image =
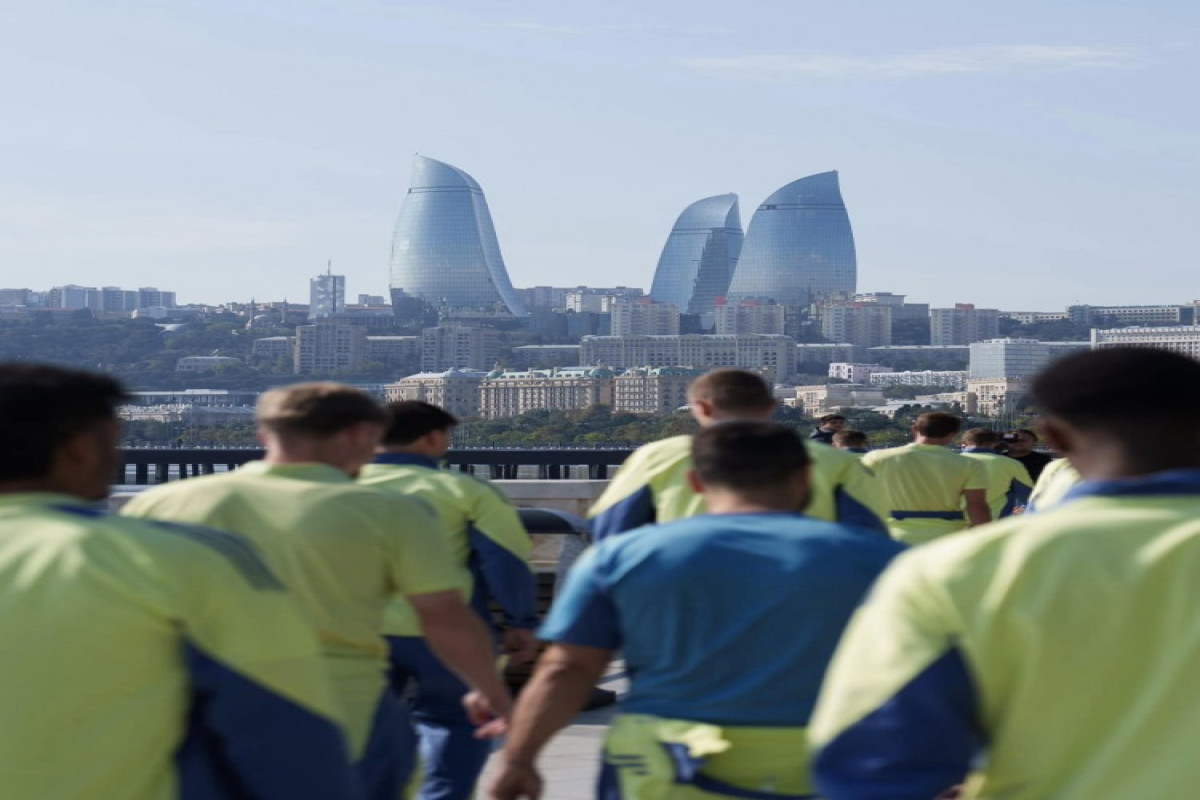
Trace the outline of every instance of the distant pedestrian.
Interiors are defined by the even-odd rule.
[[[964,432],[962,456],[979,460],[987,472],[989,484],[986,495],[993,520],[1007,517],[1027,506],[1034,484],[1023,464],[1013,459],[1005,458],[994,449],[1000,444],[1000,433],[982,428],[975,428]]]
[[[845,417],[839,414],[832,413],[821,416],[818,420],[818,426],[809,435],[809,439],[817,441],[829,445],[833,444],[834,435],[845,428],[847,421]]]
[[[866,433],[857,430],[843,429],[834,434],[832,438],[832,445],[838,449],[861,456],[869,451],[869,441]]]
[[[1038,434],[1031,429],[1015,429],[1005,433],[1002,437],[1006,455],[1020,462],[1028,471],[1032,480],[1036,482],[1044,469],[1053,459],[1051,455],[1034,450],[1039,442]]]

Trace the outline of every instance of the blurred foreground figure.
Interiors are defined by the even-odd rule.
[[[0,364],[0,701],[0,797],[27,800],[167,800],[175,797],[293,799],[303,797],[357,799],[335,704],[312,633],[282,585],[243,538],[214,530],[108,517],[87,503],[105,498],[118,464],[116,407],[125,398],[118,384],[106,377],[46,366]]]
[[[705,428],[694,437],[689,484],[705,498],[711,513],[636,531],[601,542],[577,562],[540,635],[552,643],[518,704],[490,797],[502,800],[544,796],[534,760],[546,742],[578,712],[615,652],[624,652],[631,689],[607,736],[597,797],[676,800],[717,797],[798,797],[811,795],[805,727],[827,663],[846,622],[877,574],[902,546],[885,537],[807,517],[799,513],[807,501],[809,457],[805,445],[792,430],[767,422],[729,422]]]
[[[930,797],[967,777],[963,797],[1074,800],[1195,797],[1200,769],[1192,744],[1200,732],[1200,508],[1200,362],[1149,348],[1112,348],[1076,354],[1057,362],[1033,382],[1048,441],[1068,458],[1083,478],[1059,505],[1037,514],[1018,516],[905,553],[885,572],[851,625],[832,665],[811,728],[817,749],[815,772],[820,793],[831,799]],[[1154,414],[1147,414],[1145,397],[1154,397]]]
[[[422,501],[355,484],[352,477],[373,457],[389,418],[385,410],[362,391],[334,383],[302,383],[272,390],[261,396],[256,416],[266,453],[262,461],[250,462],[234,472],[173,482],[141,493],[122,510],[128,515],[206,524],[247,536],[295,596],[321,641],[327,669],[346,720],[351,750],[368,799],[393,800],[412,776],[416,743],[406,709],[386,684],[388,650],[383,636],[384,616],[396,596],[403,594],[419,619],[431,647],[472,686],[480,689],[479,710],[505,715],[510,699],[495,670],[490,639],[481,621],[463,601],[460,578],[436,518]]]
[[[653,522],[670,522],[705,512],[705,499],[690,486],[686,477],[691,465],[691,435],[681,435],[640,446],[626,461],[590,511],[593,538],[598,541]],[[814,441],[807,448],[812,463],[810,501],[805,513],[817,518],[885,533],[885,501],[874,477],[862,467],[856,456]],[[735,369],[718,369],[701,376],[692,383],[688,391],[690,413],[702,428],[737,420],[769,421],[777,405],[765,380],[752,372]]]

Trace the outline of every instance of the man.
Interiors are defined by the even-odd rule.
[[[1000,519],[1010,516],[1019,509],[1023,509],[1027,506],[1033,486],[1033,482],[1023,464],[1013,459],[1003,457],[995,449],[1000,443],[1000,434],[984,428],[974,428],[964,432],[962,456],[980,461],[986,470],[988,479],[987,500],[992,519]]]
[[[1034,486],[1027,509],[1027,513],[1046,510],[1062,502],[1072,488],[1081,481],[1081,476],[1066,457],[1053,460],[1042,472]]]
[[[840,450],[860,456],[869,452],[869,442],[866,433],[857,430],[843,429],[834,434],[832,440],[832,446]]]
[[[989,522],[991,518],[986,496],[989,483],[983,464],[946,449],[956,437],[961,425],[961,419],[947,412],[929,412],[919,416],[911,428],[915,441],[907,446],[874,451],[863,456],[863,464],[876,474],[889,504],[888,529],[894,538],[912,546],[973,526]]]
[[[818,427],[813,430],[809,435],[809,439],[829,445],[833,445],[833,439],[836,433],[844,429],[847,422],[846,418],[839,414],[831,414],[822,415],[818,420]]]
[[[810,459],[803,441],[791,430],[772,423],[744,421],[711,426],[694,436],[690,485],[705,497],[710,513],[613,537],[587,552],[571,573],[540,635],[552,643],[516,709],[491,796],[497,800],[542,797],[544,792],[533,762],[544,745],[578,710],[615,652],[623,651],[631,684],[620,714],[609,729],[597,797],[675,800],[716,797],[800,797],[813,793],[805,766],[807,751],[806,725],[825,667],[845,624],[876,575],[902,547],[887,539],[804,516]]]
[[[1039,442],[1039,437],[1034,431],[1027,429],[1018,429],[1006,432],[1003,436],[1003,441],[1007,449],[1005,454],[1025,466],[1032,480],[1036,482],[1045,468],[1053,459],[1050,455],[1035,451],[1035,447]]]
[[[813,724],[819,789],[828,799],[930,797],[969,774],[965,797],[1044,798],[1182,798],[1196,796],[1200,766],[1189,744],[1200,735],[1200,674],[1200,582],[1200,421],[1194,402],[1200,390],[1200,362],[1151,348],[1114,348],[1078,353],[1057,362],[1036,378],[1032,387],[1048,440],[1071,460],[1084,479],[1067,502],[1043,512],[1000,522],[970,536],[953,537],[901,556],[880,580],[848,631],[830,672]],[[1145,397],[1154,397],[1154,414],[1146,414]]]
[[[115,409],[126,397],[111,378],[49,366],[0,364],[0,681],[4,724],[0,732],[0,796],[7,798],[97,800],[160,800],[171,797],[292,799],[302,797],[357,799],[335,703],[311,632],[282,585],[242,538],[212,530],[107,517],[91,504],[105,497],[117,466],[118,424]]]
[[[436,518],[421,501],[354,484],[352,476],[372,457],[388,420],[385,410],[359,390],[333,383],[307,383],[271,390],[260,398],[256,418],[267,455],[235,472],[180,481],[143,492],[122,510],[129,515],[207,524],[249,537],[284,583],[292,589],[321,640],[326,662],[348,725],[352,756],[358,763],[368,797],[392,800],[411,775],[414,744],[406,710],[386,685],[387,647],[382,635],[384,612],[398,593],[408,598],[433,650],[483,694],[474,698],[480,708],[504,715],[509,697],[494,668],[491,642],[481,622],[462,600],[460,573],[452,561]]]
[[[622,466],[613,481],[591,509],[593,539],[598,540],[654,522],[668,522],[704,512],[704,499],[691,488],[686,478],[690,465],[691,436],[683,435],[651,443],[636,450]],[[856,457],[813,442],[808,451],[814,463],[810,506],[806,512],[809,516],[885,533],[883,499],[873,477],[864,470]],[[701,428],[734,420],[770,420],[777,405],[762,377],[743,370],[721,369],[700,376],[689,388],[689,409]]]
[[[503,648],[507,656],[519,663],[531,661],[538,646],[533,631],[538,624],[533,575],[530,565],[531,541],[514,507],[499,490],[466,474],[441,469],[457,419],[439,407],[418,400],[390,403],[391,421],[378,456],[360,472],[360,483],[421,499],[435,510],[461,576],[460,589],[490,628],[489,599],[498,605],[504,617]],[[400,598],[390,609],[384,630],[389,640],[392,688],[402,695],[411,679],[417,685],[411,708],[421,740],[423,783],[418,796],[423,800],[468,800],[491,749],[489,741],[475,737],[475,727],[460,703],[468,688],[436,658],[423,640],[420,623],[410,604]]]

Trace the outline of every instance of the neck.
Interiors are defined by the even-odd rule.
[[[710,490],[705,493],[705,500],[711,514],[737,514],[799,512],[804,504],[799,503],[796,493],[790,492],[777,492],[746,495]]]
[[[269,464],[279,465],[294,464],[322,464],[334,467],[352,476],[358,471],[358,465],[352,464],[339,453],[335,452],[323,442],[312,440],[300,440],[286,442],[277,440],[267,443],[267,451],[263,461]]]
[[[1176,448],[1165,448],[1126,446],[1124,442],[1096,440],[1069,453],[1070,460],[1085,480],[1103,481],[1136,478],[1171,470],[1200,468],[1200,458],[1195,447],[1184,441],[1178,442]]]
[[[929,437],[918,434],[914,438],[914,443],[925,445],[944,446],[948,445],[955,439],[954,435],[946,437]]]

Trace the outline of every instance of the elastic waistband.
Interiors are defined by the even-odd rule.
[[[961,521],[965,518],[961,511],[900,511],[894,510],[889,513],[891,517],[898,520],[911,519],[934,519],[956,521]]]

